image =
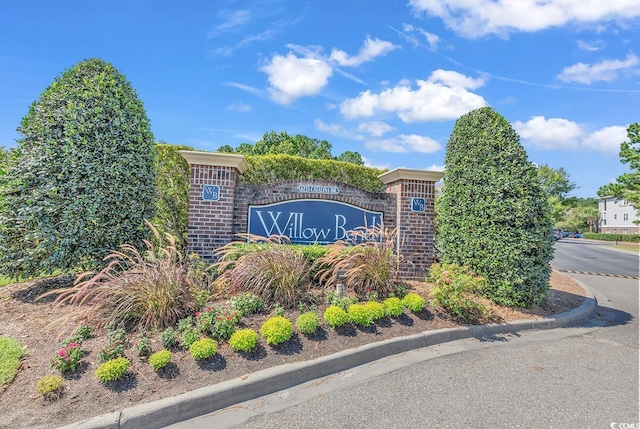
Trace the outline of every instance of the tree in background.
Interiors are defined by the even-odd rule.
[[[156,214],[152,222],[161,233],[167,233],[175,237],[178,247],[182,250],[186,249],[186,245],[188,222],[188,201],[190,184],[189,177],[189,165],[179,151],[184,149],[192,152],[193,148],[188,146],[174,145],[161,141],[156,145],[157,157],[156,163],[157,175],[156,183],[157,193]]]
[[[623,174],[617,178],[615,183],[608,184],[602,187],[598,191],[598,195],[602,197],[613,197],[626,200],[634,205],[636,210],[640,210],[640,123],[632,123],[627,129],[627,134],[629,141],[621,143],[619,155],[622,163],[629,164],[630,172]]]
[[[470,112],[457,120],[447,145],[444,178],[445,185],[437,206],[436,223],[438,233],[437,246],[442,262],[464,265],[488,279],[487,296],[500,304],[527,306],[542,302],[549,292],[550,264],[553,254],[550,214],[546,195],[543,191],[535,168],[529,161],[516,133],[508,122],[491,108],[485,107]]]
[[[0,221],[0,269],[9,276],[33,275],[61,270],[94,268],[101,265],[104,257],[124,243],[139,244],[149,234],[143,220],[153,218],[156,203],[154,142],[146,112],[134,89],[122,74],[110,64],[99,59],[87,59],[64,71],[41,95],[32,105],[19,126],[18,157],[7,169]]]
[[[224,145],[218,148],[217,152],[226,153],[233,153],[251,156],[268,155],[289,155],[298,156],[311,159],[335,159],[340,161],[353,163],[359,165],[364,165],[361,155],[357,152],[347,151],[335,158],[331,154],[331,144],[327,141],[309,137],[302,135],[291,136],[285,132],[277,133],[273,131],[264,134],[262,138],[253,145],[246,143],[242,143],[235,149],[229,145]]]

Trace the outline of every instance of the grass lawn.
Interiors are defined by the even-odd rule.
[[[640,244],[628,243],[620,243],[620,242],[615,246],[618,248],[632,251],[640,253]]]
[[[0,337],[0,390],[2,388],[13,380],[20,365],[20,360],[26,353],[21,344],[15,340],[5,337]]]

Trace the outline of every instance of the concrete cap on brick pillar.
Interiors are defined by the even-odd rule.
[[[436,182],[443,178],[445,172],[439,171],[434,171],[403,168],[396,168],[396,169],[389,171],[378,176],[384,185],[401,180],[414,180]]]
[[[244,156],[235,154],[217,153],[194,151],[190,151],[180,150],[179,152],[187,161],[191,165],[205,165],[225,167],[231,167],[237,169],[240,174],[244,173],[248,169],[248,165]]]

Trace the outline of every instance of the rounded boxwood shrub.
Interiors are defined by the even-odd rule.
[[[208,358],[214,355],[217,351],[218,345],[216,341],[210,338],[203,338],[191,344],[189,348],[189,352],[192,357],[196,360],[200,360]]]
[[[368,307],[364,304],[351,304],[348,309],[348,316],[350,321],[359,325],[367,327],[371,325],[373,321],[373,317],[372,313]]]
[[[251,329],[241,329],[233,333],[229,340],[229,344],[232,349],[236,351],[248,352],[252,350],[256,347],[258,339],[258,333]]]
[[[110,360],[100,365],[96,371],[95,375],[97,379],[104,383],[118,380],[124,375],[130,366],[130,361],[124,357],[120,357],[115,359]]]
[[[171,352],[165,349],[166,350],[161,350],[152,354],[148,359],[149,363],[155,371],[157,371],[163,368],[171,362],[172,355]]]
[[[383,301],[384,310],[386,315],[394,317],[397,317],[403,314],[404,306],[400,298],[396,297],[390,297]]]
[[[312,334],[317,330],[319,321],[318,317],[314,311],[310,311],[302,314],[297,318],[295,324],[297,328],[301,333],[306,334]]]
[[[551,215],[547,198],[543,191],[536,168],[528,159],[517,134],[506,119],[489,107],[483,107],[460,117],[456,122],[446,148],[444,180],[445,186],[436,206],[437,249],[441,262],[466,266],[489,281],[482,293],[499,304],[525,306],[542,303],[548,294],[551,269],[550,264],[553,254]]]
[[[402,304],[407,308],[414,313],[417,313],[423,310],[426,302],[424,298],[419,295],[415,293],[408,293],[402,300]]]
[[[325,311],[323,317],[327,324],[333,328],[337,328],[342,326],[349,321],[349,317],[347,312],[341,307],[336,305],[330,305]]]
[[[280,344],[290,339],[293,334],[293,329],[291,321],[282,316],[276,316],[270,318],[264,322],[260,329],[261,333],[267,344],[274,345]]]
[[[367,312],[369,312],[372,321],[378,320],[386,316],[384,306],[382,303],[374,301],[370,301],[366,303],[365,302],[364,306]]]

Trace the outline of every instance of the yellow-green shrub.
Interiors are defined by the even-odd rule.
[[[126,358],[121,357],[114,359],[110,360],[100,365],[96,371],[95,375],[97,379],[104,383],[118,380],[124,375],[130,366],[130,361]]]
[[[248,352],[254,349],[257,344],[258,338],[258,333],[251,329],[242,329],[233,333],[229,340],[229,344],[233,350],[237,351]]]
[[[189,348],[189,352],[192,357],[197,360],[205,359],[210,357],[214,355],[217,351],[218,345],[216,341],[210,338],[203,338],[191,344]]]
[[[385,314],[389,316],[396,317],[400,316],[403,313],[404,307],[400,298],[394,297],[384,299],[383,303]]]
[[[297,318],[295,324],[297,328],[301,333],[306,334],[313,334],[316,330],[318,326],[319,320],[318,322],[318,317],[314,311],[310,311],[302,314]]]
[[[152,354],[148,359],[149,363],[155,371],[163,368],[171,362],[172,357],[171,352],[165,349],[166,350],[161,350]]]
[[[424,298],[415,293],[408,293],[402,300],[402,304],[407,308],[414,313],[418,313],[423,309],[426,302]]]
[[[330,305],[325,311],[323,316],[328,325],[335,329],[343,325],[349,321],[349,317],[346,311],[342,308],[336,305]]]
[[[45,398],[50,399],[56,398],[62,393],[63,383],[63,378],[59,376],[55,375],[46,375],[38,380],[37,385],[37,389]]]
[[[260,329],[261,333],[267,344],[274,345],[280,344],[290,339],[293,334],[292,322],[282,316],[276,316],[270,318],[264,322]]]

